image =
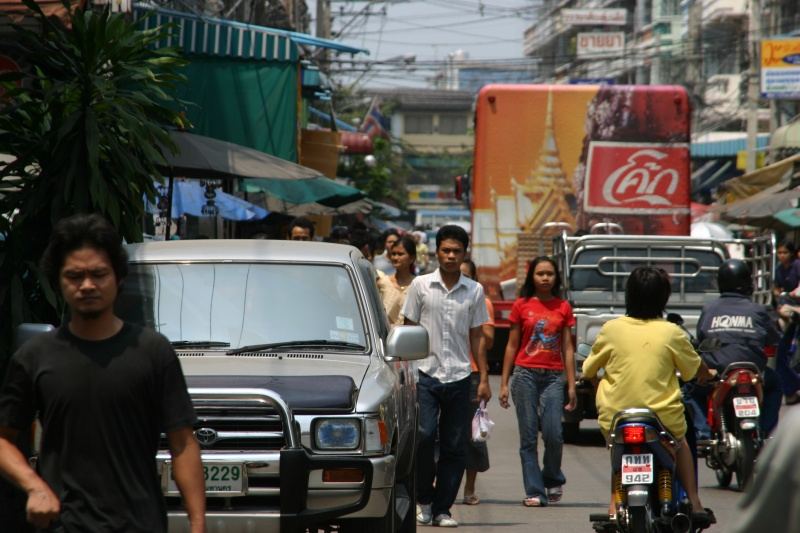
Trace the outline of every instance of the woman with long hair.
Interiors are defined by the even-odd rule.
[[[564,409],[573,410],[576,405],[574,348],[570,328],[576,323],[569,302],[560,299],[561,281],[555,260],[541,255],[530,263],[520,295],[513,304],[509,319],[511,326],[504,357],[499,400],[502,407],[509,408],[509,379],[513,373],[510,390],[516,412],[520,437],[520,453],[525,494],[523,505],[530,507],[541,507],[561,500],[566,479],[561,469],[563,442],[561,421]],[[544,457],[540,468],[537,449],[537,441],[540,430],[544,443]],[[566,387],[568,402],[564,405]]]
[[[415,276],[416,243],[413,237],[406,234],[393,243],[387,252],[395,273],[386,276],[379,269],[377,282],[379,290],[390,324],[395,325],[403,324],[404,320],[401,313],[408,288]]]

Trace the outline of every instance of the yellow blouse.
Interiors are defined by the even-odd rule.
[[[393,276],[389,276],[378,270],[378,275],[377,284],[382,301],[391,325],[402,325],[404,322],[404,318],[401,313],[406,297],[408,286],[400,287]]]
[[[626,408],[646,407],[654,411],[668,430],[677,438],[681,438],[687,433],[680,388],[675,370],[679,370],[684,380],[692,379],[700,367],[701,361],[684,332],[675,325],[662,319],[641,320],[629,317],[619,317],[604,324],[593,345],[591,354],[583,364],[583,377],[594,378],[600,368],[605,368],[605,373],[597,388],[596,402],[598,410],[598,424],[608,436],[613,415]]]

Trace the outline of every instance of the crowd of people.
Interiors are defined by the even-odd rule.
[[[710,380],[732,361],[754,361],[765,377],[761,428],[766,437],[776,429],[782,389],[787,404],[797,403],[800,386],[797,341],[800,334],[800,263],[790,242],[779,245],[775,308],[752,303],[752,275],[744,260],[728,260],[718,269],[719,298],[704,307],[698,325],[697,338],[717,337],[721,347],[700,357],[683,330],[663,318],[672,287],[667,272],[650,266],[633,269],[626,285],[626,315],[604,324],[583,367],[583,377],[596,380],[599,421],[603,435],[608,439],[612,416],[626,407],[646,406],[652,409],[676,438],[677,473],[691,504],[695,523],[709,525],[716,521],[712,510],[703,507],[696,482],[695,441],[701,451],[710,437],[705,412]],[[450,511],[465,473],[463,504],[472,505],[481,503],[476,490],[476,475],[489,469],[487,444],[470,439],[470,422],[477,405],[491,396],[487,375],[486,351],[494,341],[493,307],[477,280],[475,265],[468,258],[469,236],[458,226],[444,226],[437,235],[435,253],[439,269],[417,277],[411,237],[389,234],[385,237],[385,258],[373,257],[386,310],[393,324],[423,324],[431,335],[430,356],[418,367],[421,435],[418,458],[418,523],[447,527],[459,526]],[[561,501],[566,481],[561,465],[563,445],[562,414],[576,407],[574,347],[570,328],[576,323],[569,303],[561,298],[561,280],[556,263],[547,256],[532,260],[509,317],[510,329],[503,360],[498,403],[508,409],[513,402],[518,424],[524,507],[541,507]],[[734,314],[749,318],[749,328],[718,328],[717,316]],[[778,372],[767,367],[767,356],[777,348]],[[613,483],[609,519],[616,514]],[[540,432],[545,450],[540,460],[537,445]],[[781,332],[775,310],[783,317]],[[434,461],[434,446],[438,444],[438,461]],[[682,386],[676,375],[689,382]],[[602,367],[603,379],[595,377]]]
[[[166,429],[176,482],[187,508],[192,531],[205,530],[203,483],[199,449],[191,433],[195,418],[177,357],[164,338],[121,321],[113,312],[113,303],[127,267],[124,249],[111,224],[95,215],[77,215],[57,224],[43,260],[44,270],[61,292],[71,313],[64,326],[25,345],[11,360],[0,395],[0,473],[27,492],[27,520],[38,527],[60,526],[83,531],[115,530],[158,531],[166,529],[159,487],[147,473],[154,470],[154,447],[162,427]],[[716,518],[701,503],[688,433],[707,438],[702,411],[708,391],[702,385],[732,361],[753,361],[765,374],[765,392],[761,426],[767,436],[777,427],[782,392],[788,405],[798,401],[798,337],[800,333],[800,263],[790,242],[779,245],[774,309],[752,303],[752,275],[743,260],[727,260],[718,271],[720,298],[704,307],[698,323],[697,338],[716,337],[721,348],[700,357],[683,330],[663,318],[671,290],[670,276],[662,269],[643,265],[632,270],[626,283],[626,315],[604,323],[583,366],[583,378],[596,379],[598,423],[607,440],[613,415],[626,407],[649,407],[676,439],[677,472],[692,505],[694,519],[710,525]],[[478,406],[492,399],[486,351],[494,344],[494,312],[468,256],[469,234],[458,225],[445,225],[436,234],[434,263],[421,236],[388,230],[373,249],[370,239],[336,230],[329,239],[360,247],[376,266],[376,282],[390,323],[423,325],[429,333],[429,356],[416,364],[419,423],[417,458],[417,523],[457,528],[451,511],[466,472],[462,503],[480,505],[475,479],[490,466],[486,442],[472,438],[472,418]],[[576,407],[575,350],[570,330],[576,322],[569,302],[561,298],[561,278],[556,261],[543,255],[532,260],[509,316],[510,332],[504,355],[498,397],[503,409],[514,405],[520,439],[519,452],[522,473],[521,504],[527,507],[544,507],[561,501],[567,480],[562,469],[562,414]],[[16,446],[17,436],[32,425],[34,398],[50,442],[79,443],[83,424],[92,423],[108,429],[106,440],[67,455],[72,461],[54,460],[62,451],[44,447],[37,472]],[[740,507],[750,523],[781,500],[787,509],[800,504],[794,494],[781,489],[783,481],[797,487],[796,476],[782,468],[762,468],[752,486],[767,489],[776,498],[747,498]],[[764,453],[791,466],[798,460],[792,433],[783,427],[776,432],[783,439]],[[76,373],[73,362],[85,358],[102,363],[108,352],[119,353],[127,364],[99,373]],[[121,469],[140,475],[121,492],[108,490],[103,476]],[[88,514],[78,501],[60,501],[58,495],[66,484],[102,505]],[[314,224],[300,217],[288,227],[287,240],[315,240]],[[747,328],[719,327],[718,316],[741,316]],[[766,355],[777,346],[777,373],[767,370]],[[682,391],[675,370],[686,380],[695,379],[694,389]],[[685,406],[700,413],[693,418],[696,428],[686,422]],[[130,405],[124,398],[151,398],[145,405]],[[545,447],[540,461],[537,445],[540,432]],[[613,483],[609,519],[616,513]],[[135,438],[118,439],[135,427]],[[768,530],[784,531],[791,520]],[[788,418],[792,428],[800,424],[796,415]],[[85,468],[85,457],[92,457],[92,469]]]

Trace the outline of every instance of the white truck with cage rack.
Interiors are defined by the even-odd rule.
[[[625,313],[625,283],[631,270],[638,266],[647,265],[665,268],[672,280],[672,293],[666,309],[682,316],[689,331],[695,330],[702,307],[719,296],[716,277],[718,266],[731,257],[738,257],[749,263],[754,277],[753,300],[765,304],[770,302],[774,265],[775,237],[771,235],[748,239],[733,239],[723,240],[683,236],[592,234],[581,236],[570,236],[565,232],[553,239],[553,254],[563,278],[564,296],[572,305],[576,320],[574,343],[591,345],[604,323]],[[563,423],[565,441],[574,441],[577,437],[581,420],[597,417],[592,384],[581,378],[581,368],[585,355],[576,353],[578,406],[573,412],[565,412]]]

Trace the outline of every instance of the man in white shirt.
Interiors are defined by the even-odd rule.
[[[458,523],[450,514],[450,509],[456,498],[465,468],[467,443],[472,412],[470,400],[470,351],[480,370],[478,398],[488,401],[491,396],[482,326],[488,319],[482,285],[460,274],[460,266],[466,255],[469,239],[465,229],[448,224],[440,229],[436,237],[436,250],[439,268],[432,273],[416,277],[410,286],[402,313],[407,324],[420,324],[427,329],[430,341],[429,356],[418,364],[419,380],[417,389],[420,409],[417,464],[417,522],[444,527],[457,527]],[[439,434],[439,463],[434,462],[434,440]]]

